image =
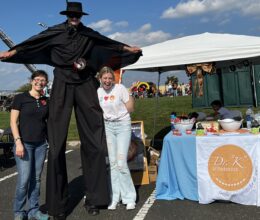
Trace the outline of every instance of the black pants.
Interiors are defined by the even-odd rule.
[[[55,78],[52,89],[51,94],[50,106],[48,124],[48,130],[50,150],[48,156],[46,195],[46,202],[49,214],[54,215],[66,212],[66,206],[68,198],[68,185],[65,153],[66,147],[66,142],[69,124],[73,108],[74,106],[75,113],[81,144],[81,159],[87,199],[91,205],[108,205],[110,198],[105,158],[107,150],[102,110],[99,104],[97,93],[97,84],[95,79],[91,79],[86,82],[79,84],[70,84]]]

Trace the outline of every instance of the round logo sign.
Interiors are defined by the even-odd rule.
[[[209,174],[212,180],[216,185],[225,190],[229,191],[233,191],[241,189],[246,186],[251,178],[253,169],[252,162],[250,157],[245,150],[238,146],[232,145],[224,145],[219,147],[215,150],[213,152],[210,156],[208,163],[208,168]]]

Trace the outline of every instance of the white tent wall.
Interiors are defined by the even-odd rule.
[[[160,43],[148,46],[142,48],[143,52],[143,56],[134,64],[123,68],[125,70],[134,70],[149,71],[153,72],[158,71],[159,67],[161,72],[172,70],[184,70],[187,64],[215,62],[218,68],[234,64],[237,64],[242,61],[247,60],[252,64],[260,64],[260,37],[253,36],[225,34],[207,33],[203,33],[203,34],[188,36],[176,39],[170,40]]]
[[[134,64],[123,68],[125,70],[145,71],[162,73],[168,71],[185,70],[187,64],[207,63],[211,62],[215,63],[216,67],[220,69],[225,67],[234,66],[240,66],[246,63],[252,67],[251,70],[255,70],[253,65],[260,65],[260,37],[243,35],[237,35],[218,33],[203,33],[201,34],[188,36],[179,38],[148,46],[142,48],[143,52],[143,56]],[[260,86],[260,82],[258,83],[255,82],[254,72],[253,71],[252,84],[254,86],[253,90],[255,99],[255,105],[258,106],[255,85]]]
[[[123,70],[130,70],[154,72],[158,72],[158,85],[159,87],[161,73],[174,70],[185,70],[187,64],[192,64],[214,62],[217,68],[229,67],[229,66],[233,65],[237,66],[242,64],[246,61],[251,67],[251,71],[255,68],[252,66],[260,64],[260,37],[254,36],[238,35],[215,33],[203,33],[196,35],[188,36],[176,39],[170,40],[160,43],[148,46],[142,48],[143,56],[134,64],[123,68]],[[153,129],[155,132],[157,110],[158,106],[158,95],[155,102],[156,108],[154,119],[154,127]],[[254,85],[254,95],[256,99],[256,89]],[[251,84],[256,85],[255,80]],[[153,145],[154,143],[154,136],[153,138]],[[260,85],[260,79],[259,81],[259,87]],[[257,98],[256,100],[256,106],[257,104]]]

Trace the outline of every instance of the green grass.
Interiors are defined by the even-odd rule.
[[[0,129],[4,129],[8,127],[10,127],[10,113],[8,112],[0,112]]]
[[[196,111],[202,111],[206,113],[212,113],[212,109],[208,108],[209,109],[193,109],[191,103],[192,101],[191,96],[187,96],[181,97],[173,97],[175,98],[167,97],[161,97],[157,100],[156,98],[138,99],[136,101],[134,114],[133,112],[131,116],[133,121],[143,121],[144,125],[145,133],[147,134],[148,138],[152,138],[157,133],[156,138],[162,139],[165,134],[164,129],[170,125],[170,116],[171,112],[175,111],[179,115],[186,115],[191,112]],[[78,140],[79,138],[74,114],[73,113],[69,129],[68,140]],[[9,127],[9,117],[10,117],[8,112],[0,112],[0,127],[1,129]],[[236,109],[240,110],[244,115],[247,108],[236,108],[228,108],[231,109]],[[254,108],[255,113],[260,111],[260,108]],[[155,121],[155,130],[153,129],[154,125]]]
[[[191,101],[191,96],[186,96],[182,97],[181,96],[177,97],[160,97],[159,99],[153,98],[136,100],[135,107],[135,111],[132,115],[132,120],[140,120],[144,121],[145,132],[150,139],[156,134],[156,138],[162,139],[165,134],[162,130],[169,126],[170,126],[170,116],[171,112],[175,112],[179,115],[186,115],[191,112],[196,111],[202,111],[197,109],[193,109],[191,105],[192,99]],[[208,113],[212,110],[208,109],[204,109],[203,111]],[[166,131],[167,133],[167,128]]]

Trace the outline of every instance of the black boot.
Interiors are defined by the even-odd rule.
[[[85,203],[85,205],[84,206],[89,215],[94,216],[95,216],[99,214],[99,208],[97,206],[93,205],[92,205]]]
[[[54,220],[66,220],[66,214],[65,213],[61,213],[57,215],[55,215],[51,218]]]

